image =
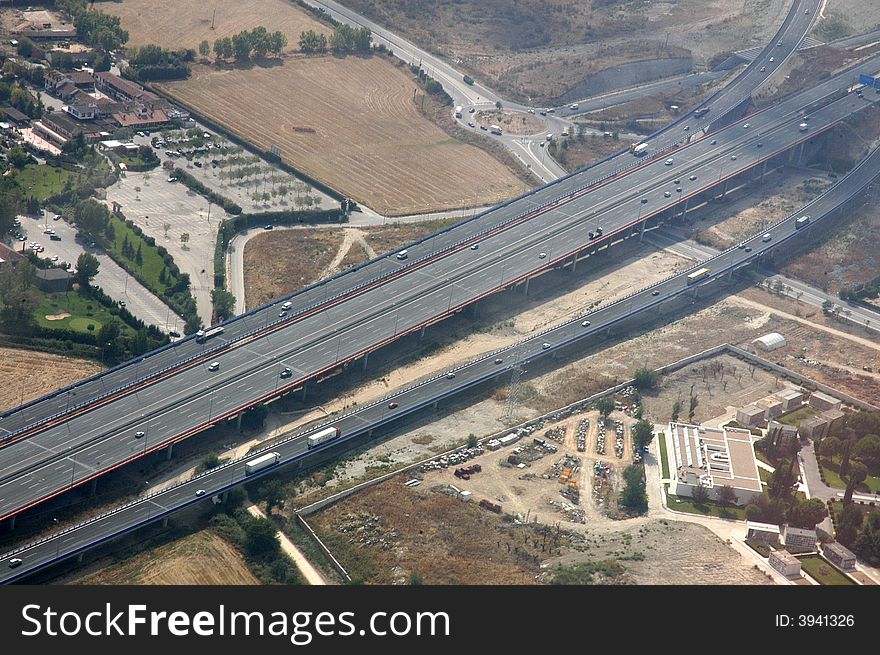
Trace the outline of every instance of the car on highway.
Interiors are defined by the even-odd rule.
[[[503,363],[503,359],[501,357],[497,357],[494,361],[495,364],[499,364]]]
[[[681,180],[679,179],[675,179],[674,182],[674,184],[679,185],[681,182]]]
[[[746,245],[745,242],[741,242],[738,246],[738,248],[743,249],[747,246]]]
[[[574,103],[569,106],[570,111],[571,110],[574,111],[578,109],[580,104]]]
[[[169,183],[173,183],[177,181],[177,178],[172,176],[172,177],[167,178],[167,180]]]
[[[15,568],[21,565],[22,563],[22,559],[18,558],[13,558],[11,559],[10,559],[8,564],[10,569],[11,568]]]
[[[750,128],[750,122],[749,124],[748,122],[743,124],[743,128],[746,129]]]
[[[392,401],[388,403],[388,408],[390,409],[394,409],[398,407],[399,406],[397,402]]]
[[[643,204],[646,204],[648,202],[648,198],[647,197],[643,197],[641,200],[642,205]]]
[[[292,305],[291,301],[287,301],[282,304],[281,309],[286,311],[287,310],[291,309]]]
[[[545,350],[550,348],[551,346],[552,345],[548,342],[544,342],[543,344],[542,342],[542,349]]]
[[[692,174],[692,175],[689,176],[689,180],[691,181],[695,181],[697,178],[697,176]]]
[[[743,250],[747,253],[748,253],[752,252],[752,248],[748,246]]]
[[[588,320],[584,320],[581,325],[584,327],[587,327],[591,325],[591,322]]]
[[[807,9],[804,9],[804,14],[808,14],[810,13],[809,8],[805,8]]]
[[[446,378],[449,379],[454,379],[456,376],[457,375],[453,372],[449,372],[446,374]]]
[[[778,41],[780,42],[777,42],[777,47],[782,47],[783,45],[782,41]]]
[[[685,125],[687,126],[684,127],[684,131],[688,131],[690,130],[690,126]]]
[[[736,155],[731,155],[730,159],[734,161],[738,158],[737,157]]]
[[[143,431],[137,431],[136,433],[135,431],[134,437],[137,439],[143,438],[145,436],[145,432]]]
[[[479,127],[479,129],[486,131],[488,129],[486,125],[482,124]]]
[[[659,290],[653,290],[651,293],[652,296],[659,296],[660,292]]]
[[[287,312],[284,310],[283,310],[278,314],[279,318],[283,318],[287,316]]]
[[[774,57],[770,57],[769,60],[770,63],[772,63],[776,60],[775,59]]]
[[[664,163],[666,166],[670,166],[673,165],[674,161],[673,158],[669,157],[671,158],[667,158]]]
[[[407,259],[408,255],[408,251],[405,249],[397,253],[396,258],[399,260],[403,260]]]
[[[204,496],[206,492],[204,489],[198,489],[195,493],[196,496]]]
[[[274,226],[271,224],[267,224],[263,226],[264,231],[265,230],[272,230]]]
[[[219,370],[220,364],[218,361],[214,361],[207,367],[209,372],[210,371],[215,371]]]
[[[671,192],[667,191],[664,191],[664,197],[668,198],[671,197]]]
[[[759,70],[759,72],[764,72],[766,71],[766,67],[764,66],[762,66]]]
[[[715,145],[717,144],[717,140],[713,139],[710,141],[710,145]]]
[[[768,242],[771,241],[772,237],[773,236],[769,233],[765,233],[762,238],[763,243],[764,242]]]
[[[470,250],[478,250],[479,246],[479,244],[474,244],[470,246]]]
[[[762,142],[757,142],[756,146],[758,147],[756,148],[761,148],[763,146]]]
[[[676,192],[679,193],[681,193],[683,190],[683,188],[679,186],[679,187],[676,188]]]
[[[539,259],[543,259],[547,257],[547,254],[543,252],[540,252],[538,256]]]
[[[280,378],[285,379],[290,378],[292,375],[292,371],[289,367],[285,367],[280,373]]]

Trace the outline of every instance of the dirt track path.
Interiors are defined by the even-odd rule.
[[[327,585],[326,581],[318,571],[308,560],[295,544],[293,544],[283,532],[279,531],[277,535],[281,545],[282,550],[291,558],[308,584],[313,585]],[[266,518],[265,514],[255,505],[251,505],[247,508],[250,515],[260,518]]]

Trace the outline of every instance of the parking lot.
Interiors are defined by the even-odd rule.
[[[167,306],[118,265],[102,249],[89,247],[86,243],[75,241],[76,229],[64,220],[53,220],[53,215],[48,211],[45,217],[19,216],[22,231],[28,237],[26,242],[15,242],[20,250],[22,245],[27,248],[31,242],[39,243],[44,249],[38,256],[51,259],[57,257],[57,262],[69,262],[73,272],[78,256],[84,252],[89,252],[97,258],[100,264],[98,273],[93,283],[100,286],[108,296],[115,300],[124,302],[128,310],[146,323],[156,325],[165,332],[174,331],[182,332],[184,321]],[[61,241],[53,240],[43,231],[49,229],[54,230]]]

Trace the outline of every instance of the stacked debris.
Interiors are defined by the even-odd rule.
[[[338,531],[351,535],[348,543],[357,544],[361,547],[377,547],[383,550],[388,550],[393,547],[400,536],[396,529],[386,530],[382,524],[381,517],[364,512],[358,514],[348,513],[339,518],[335,526]]]
[[[624,429],[623,422],[619,420],[615,420],[615,427],[616,436],[615,441],[615,453],[618,458],[622,458],[624,451]]]
[[[598,421],[597,450],[598,455],[605,455],[606,451],[605,436],[606,436],[605,421],[603,417],[600,417]]]
[[[589,430],[589,419],[582,419],[578,424],[576,431],[576,443],[578,452],[586,452],[586,436]]]

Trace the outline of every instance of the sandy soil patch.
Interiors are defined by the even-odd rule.
[[[124,584],[147,585],[191,584],[200,585],[252,585],[260,583],[247,567],[241,554],[227,542],[211,530],[203,530],[136,555],[131,558],[80,578],[75,584],[119,585]]]
[[[89,360],[77,359],[33,351],[4,348],[0,348],[0,387],[8,391],[0,396],[0,411],[15,407],[79,380],[90,376],[104,369],[98,363]]]
[[[53,321],[62,320],[71,316],[71,314],[65,312],[65,313],[54,314],[45,316],[46,320]]]
[[[474,118],[477,125],[498,125],[504,133],[518,135],[526,135],[535,134],[544,131],[546,126],[546,121],[537,116],[525,113],[504,111],[483,111],[475,113]]]
[[[262,149],[279,146],[284,161],[382,214],[399,215],[493,204],[523,192],[526,187],[508,168],[480,149],[452,137],[420,114],[423,93],[408,74],[383,57],[325,57],[287,59],[279,66],[224,70],[196,65],[189,80],[160,85],[175,98]],[[258,103],[240,100],[259,97]],[[261,92],[273,88],[271,95]]]

